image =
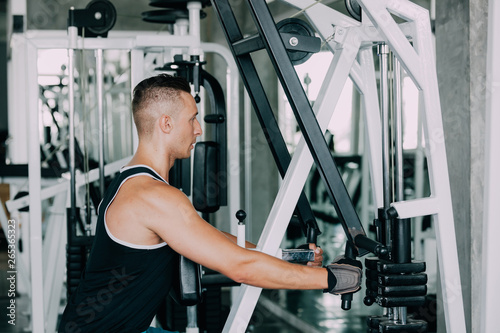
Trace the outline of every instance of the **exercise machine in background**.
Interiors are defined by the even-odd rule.
[[[94,183],[96,191],[100,193],[102,178],[105,182],[128,162],[137,138],[132,128],[129,105],[132,88],[144,78],[155,74],[155,68],[173,60],[173,54],[183,54],[189,61],[189,55],[199,55],[202,62],[205,53],[216,53],[227,63],[225,92],[226,116],[228,135],[235,138],[228,143],[227,162],[239,167],[239,126],[237,110],[239,106],[237,71],[228,50],[216,44],[201,42],[199,36],[199,21],[201,5],[197,3],[190,5],[190,13],[197,11],[198,21],[192,13],[193,18],[179,20],[173,25],[177,33],[150,31],[109,31],[106,37],[90,37],[89,29],[104,34],[102,28],[110,25],[110,1],[91,1],[84,10],[73,9],[74,26],[67,31],[22,31],[12,35],[12,54],[10,66],[16,75],[9,86],[15,91],[23,91],[27,98],[10,100],[27,103],[14,112],[30,112],[29,120],[22,129],[12,128],[11,135],[16,138],[9,148],[22,158],[24,150],[28,165],[29,195],[7,201],[7,208],[12,212],[29,205],[30,211],[24,214],[25,218],[22,234],[26,252],[26,281],[27,296],[31,301],[30,325],[33,332],[54,331],[64,293],[64,277],[66,234],[66,223],[61,223],[60,217],[65,217],[67,212],[57,211],[50,215],[46,213],[46,205],[56,194],[58,207],[69,207],[76,212],[70,221],[79,242],[90,242],[95,215],[87,206],[94,207],[95,203],[86,204],[86,189],[90,183]],[[59,91],[60,110],[56,113],[56,118],[63,114],[62,130],[68,125],[69,119],[68,101],[69,83],[74,84],[75,129],[74,154],[75,159],[74,176],[66,169],[52,183],[48,182],[41,170],[40,146],[38,128],[40,116],[39,101],[41,69],[37,66],[39,58],[49,51],[59,56],[58,50],[62,50],[64,67],[59,74],[62,84]],[[85,140],[80,140],[83,119],[87,116],[92,119],[98,115],[97,105],[101,97],[103,105],[105,145],[103,162],[99,159],[99,140],[95,140],[95,168],[79,170],[77,146],[85,156]],[[239,175],[230,174],[228,182],[228,211],[236,212],[241,206]],[[74,81],[69,80],[68,48],[74,55]],[[98,94],[97,79],[98,66],[103,72],[103,94]],[[80,250],[77,255],[80,261],[71,266],[74,276],[84,264],[80,259],[85,257]],[[114,59],[127,68],[117,73],[110,72]],[[93,140],[99,138],[99,121],[94,121],[91,126]],[[94,99],[85,108],[82,102],[91,94]],[[65,141],[69,132],[69,127],[60,141],[66,145],[74,140]],[[71,205],[71,186],[75,189],[75,205]],[[103,66],[98,65],[100,54],[102,49]],[[119,115],[122,111],[127,113],[127,120]],[[111,139],[112,135],[120,137],[117,143]],[[89,228],[86,221],[89,215],[91,223]],[[28,141],[19,140],[25,137],[28,132]],[[122,155],[112,154],[121,149]],[[102,169],[100,163],[104,164],[104,179]],[[79,25],[82,35],[78,36]],[[127,134],[122,141],[121,134]],[[70,180],[76,183],[70,186]]]

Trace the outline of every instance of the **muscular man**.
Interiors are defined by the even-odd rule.
[[[132,107],[139,138],[139,145],[131,161],[109,187],[99,207],[95,239],[86,268],[78,288],[69,300],[59,326],[59,332],[143,332],[147,330],[161,303],[170,290],[174,270],[173,259],[176,252],[204,266],[222,273],[237,282],[272,289],[323,289],[336,294],[359,290],[361,276],[361,268],[351,264],[331,265],[321,269],[322,250],[311,245],[316,252],[315,262],[307,266],[292,264],[268,255],[237,246],[235,237],[216,229],[200,217],[189,200],[182,192],[168,184],[169,171],[176,159],[188,158],[197,138],[202,132],[197,117],[197,106],[191,94],[188,82],[181,78],[162,74],[142,81],[134,89]]]

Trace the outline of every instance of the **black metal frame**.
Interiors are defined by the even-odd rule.
[[[323,180],[328,193],[340,219],[349,242],[355,244],[354,255],[366,255],[366,250],[379,254],[388,251],[381,244],[368,238],[366,234],[342,179],[308,99],[303,89],[272,16],[264,0],[247,0],[253,18],[259,34],[244,39],[228,0],[212,0],[213,7],[220,22],[244,83],[281,175],[284,176],[291,159],[259,77],[250,55],[256,48],[243,46],[247,43],[251,45],[263,44],[274,67],[284,91],[295,115],[296,119]],[[302,193],[297,204],[297,213],[304,224],[317,226],[307,198]]]
[[[250,54],[252,52],[260,49],[260,45],[264,45],[260,36],[252,36],[244,39],[235,18],[231,8],[227,0],[219,1],[212,0],[213,5],[221,24],[245,86],[249,94],[257,116],[278,168],[279,172],[283,178],[291,160],[290,155],[267,97]],[[296,213],[302,223],[302,228],[305,234],[313,233],[317,236],[320,232],[308,201],[304,193],[301,193],[296,209]],[[243,47],[244,44],[253,45],[259,45],[259,47]],[[311,241],[316,242],[313,235]],[[246,50],[249,52],[242,52]]]

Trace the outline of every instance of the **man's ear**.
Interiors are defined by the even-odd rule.
[[[159,121],[160,129],[163,131],[161,132],[167,133],[167,134],[171,132],[173,128],[173,121],[171,116],[164,114],[160,117]]]

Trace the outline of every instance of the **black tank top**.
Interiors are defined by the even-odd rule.
[[[175,252],[165,243],[150,246],[129,244],[116,238],[109,232],[105,223],[105,213],[118,192],[122,184],[129,178],[140,175],[148,175],[157,180],[165,182],[155,171],[146,166],[131,166],[123,169],[108,188],[99,206],[95,238],[86,267],[78,287],[71,297],[62,316],[58,331],[70,333],[99,332],[143,332],[148,328],[160,305],[167,295],[171,287],[174,268],[174,259]]]

